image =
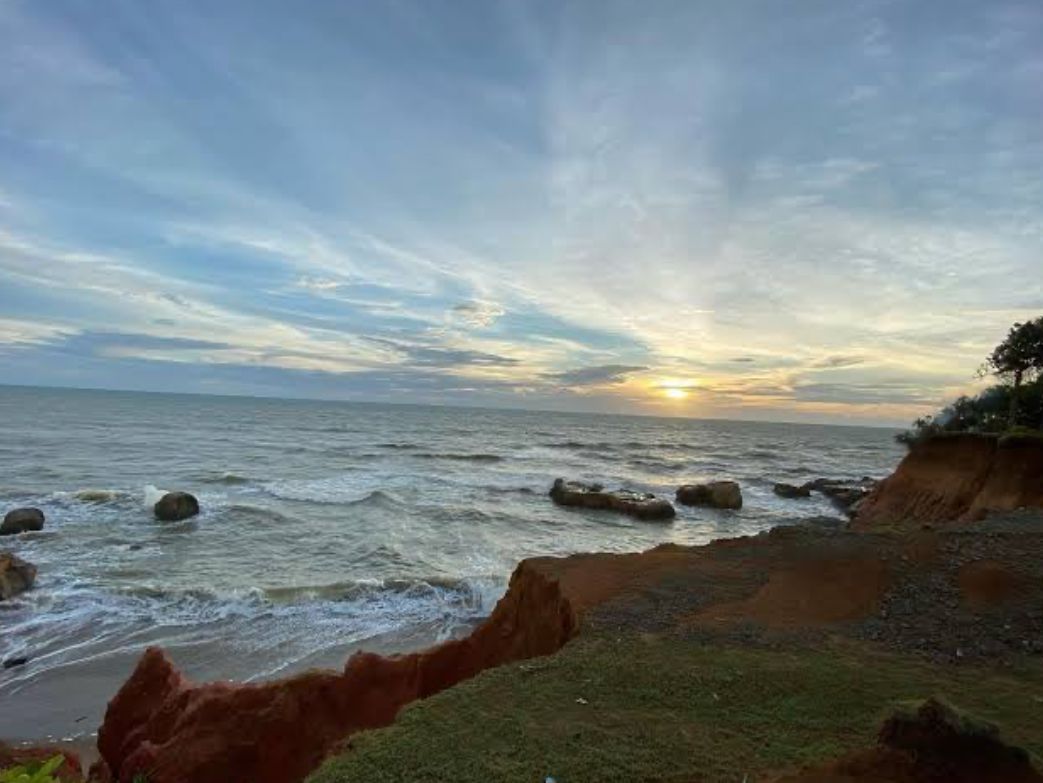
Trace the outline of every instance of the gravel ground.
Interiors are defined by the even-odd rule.
[[[750,546],[713,547],[692,557],[691,563],[661,579],[599,606],[584,619],[590,633],[608,633],[621,630],[678,634],[690,639],[779,648],[815,643],[830,635],[848,636],[945,662],[992,660],[1001,663],[1013,662],[1023,655],[1043,655],[1043,513],[1014,512],[992,518],[972,527],[879,534],[854,533],[818,522],[777,530],[753,538]],[[764,586],[772,572],[823,560],[854,560],[868,558],[884,560],[889,577],[886,588],[873,608],[857,619],[841,623],[797,625],[780,630],[741,620],[719,628],[691,622],[692,616],[712,606],[747,599]],[[998,600],[974,603],[961,587],[961,575],[976,569],[987,571],[986,585],[1007,587]],[[821,590],[834,589],[826,582]]]

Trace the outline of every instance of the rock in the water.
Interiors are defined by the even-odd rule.
[[[557,505],[595,509],[612,510],[627,514],[642,520],[665,520],[672,519],[676,513],[672,505],[666,500],[649,493],[638,492],[622,489],[608,492],[599,484],[585,484],[581,482],[569,481],[560,478],[555,480],[549,495]]]
[[[20,508],[11,511],[6,514],[0,528],[0,535],[10,535],[32,531],[38,531],[43,528],[45,520],[43,512],[36,508]]]
[[[797,486],[786,483],[775,483],[773,489],[775,494],[784,498],[803,498],[810,497],[811,493],[811,489],[807,485]]]
[[[0,556],[0,600],[5,600],[13,597],[31,588],[34,583],[37,570],[35,566],[21,559],[9,552],[2,552]]]
[[[734,481],[715,481],[704,484],[682,485],[676,492],[676,500],[684,505],[695,506],[706,506],[725,509],[741,509],[743,501],[739,484]]]
[[[27,664],[29,660],[26,656],[19,656],[21,657],[16,657],[5,659],[2,664],[2,668],[6,670],[23,666]]]
[[[197,499],[191,494],[184,492],[171,492],[166,494],[155,504],[154,509],[155,516],[162,521],[178,521],[189,518],[198,514],[200,509]]]
[[[865,498],[876,484],[875,480],[864,478],[858,482],[820,478],[805,484],[802,488],[817,491],[832,500],[835,505],[846,512],[852,514],[856,505]]]

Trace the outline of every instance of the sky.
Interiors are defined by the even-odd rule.
[[[1036,0],[733,0],[589,0],[382,0],[378,2],[259,0],[0,0],[0,383],[846,423],[901,424],[976,386],[975,370],[1012,323],[1043,313],[1043,4]]]

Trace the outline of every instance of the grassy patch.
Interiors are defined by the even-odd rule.
[[[932,665],[919,660],[877,652],[844,641],[824,650],[783,652],[705,646],[679,640],[631,636],[620,639],[580,638],[555,656],[496,669],[405,710],[391,728],[355,735],[350,749],[311,776],[310,783],[424,781],[541,783],[547,775],[562,783],[577,781],[736,781],[826,758],[872,743],[881,719],[897,702],[939,695],[974,715],[1001,725],[1005,739],[1043,755],[1043,664],[1035,662],[1015,672]]]

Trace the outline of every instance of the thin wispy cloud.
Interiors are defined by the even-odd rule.
[[[111,0],[95,4],[0,2],[0,358],[20,383],[106,386],[118,375],[129,387],[556,407],[695,415],[904,421],[972,384],[974,369],[1012,321],[1043,311],[1039,248],[1043,243],[1043,114],[1039,98],[1043,8],[1031,0],[924,2],[883,0],[782,9],[760,3],[569,3],[464,2],[437,9],[420,1],[375,6],[320,2],[293,9],[270,4],[185,2],[148,9]]]

